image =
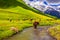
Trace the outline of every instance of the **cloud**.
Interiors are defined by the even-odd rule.
[[[60,0],[45,0],[49,3],[60,3]]]
[[[30,5],[30,6],[35,8],[39,10],[44,12],[45,10],[50,9],[50,11],[52,7],[54,9],[58,8],[59,10],[57,11],[60,11],[60,7],[57,6],[60,6],[60,4],[53,4],[56,3],[60,2],[60,0],[23,0],[27,3],[26,4]]]
[[[34,2],[39,1],[44,1],[42,0],[28,0],[31,1],[36,1]]]

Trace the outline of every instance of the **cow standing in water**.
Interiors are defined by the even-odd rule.
[[[38,21],[34,21],[33,25],[35,30],[36,28],[37,30],[37,26],[39,25],[39,22]]]

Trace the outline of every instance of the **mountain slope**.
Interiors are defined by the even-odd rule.
[[[55,20],[52,18],[42,14],[42,13],[34,9],[35,8],[29,7],[22,0],[2,0],[2,1],[0,0],[0,2],[2,2],[2,4],[0,5],[0,39],[8,37],[7,38],[13,35],[14,33],[16,33],[16,31],[12,32],[11,27],[14,27],[18,29],[18,31],[22,31],[24,28],[31,27],[33,22],[32,21],[30,21],[30,19],[33,19],[34,22],[35,19],[40,20],[40,25],[44,26],[44,25],[47,26],[47,25],[54,25],[56,23],[54,22]],[[3,2],[3,1],[5,1]],[[40,13],[38,14],[38,13]]]
[[[13,1],[11,0],[10,1],[12,1],[12,3],[11,4],[9,4],[10,6],[6,8],[5,9],[2,7],[2,8],[0,8],[0,15],[5,16],[5,15],[8,15],[8,16],[6,16],[6,20],[7,18],[11,18],[14,19],[13,17],[16,17],[15,19],[19,19],[22,18],[23,19],[23,18],[30,18],[31,19],[31,18],[34,18],[35,19],[35,18],[42,18],[42,19],[45,18],[46,19],[46,18],[49,18],[53,16],[48,17],[49,15],[48,16],[45,15],[42,12],[40,12],[37,10],[34,9],[35,8],[29,7],[23,2],[23,0],[16,0],[15,1],[13,0]],[[4,19],[4,17],[2,17],[2,18],[0,17],[1,19]],[[16,4],[15,6],[13,5],[14,3]],[[39,14],[42,14],[42,15],[39,15]],[[12,15],[10,13],[12,13]],[[39,13],[38,15],[37,13]],[[9,3],[11,3],[9,2]],[[11,5],[12,4],[12,6]],[[6,13],[4,14],[4,13]],[[13,14],[15,14],[13,15]],[[16,2],[16,3],[15,2]],[[6,5],[7,6],[7,5]],[[5,7],[5,6],[4,6]],[[2,14],[3,14],[3,15]],[[17,15],[16,14],[17,14]],[[17,17],[16,16],[17,16]]]

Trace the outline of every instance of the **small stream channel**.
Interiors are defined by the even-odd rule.
[[[38,29],[34,29],[33,27],[25,29],[20,33],[17,34],[12,37],[11,37],[7,39],[3,39],[6,40],[57,40],[49,35],[47,29],[51,26],[38,26]]]

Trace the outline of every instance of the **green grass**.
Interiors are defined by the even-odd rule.
[[[50,34],[58,40],[60,40],[60,25],[56,26],[53,26],[55,27],[49,28],[49,30]]]
[[[39,20],[41,26],[54,25],[56,21],[55,20],[55,19],[51,17],[53,16],[48,15],[48,16],[43,14],[42,12],[38,12],[40,11],[33,9],[35,8],[29,7],[21,0],[0,0],[0,3],[3,2],[0,6],[0,39],[5,38],[6,38],[13,35],[15,32],[11,31],[10,28],[13,27],[17,27],[19,31],[21,31],[26,28],[29,27],[31,27],[33,22],[35,19]],[[32,21],[29,19],[33,19],[33,21]],[[12,22],[9,21],[12,20]],[[12,1],[12,2],[11,3],[11,1]],[[7,5],[7,3],[8,3],[8,4]],[[58,22],[58,21],[57,20],[57,22]]]
[[[27,21],[13,21],[11,22],[7,20],[0,20],[0,39],[5,38],[9,38],[7,37],[11,36],[16,33],[17,32],[15,32],[9,29],[11,29],[11,27],[15,27],[20,31],[22,31],[24,29],[32,26],[31,22]]]

